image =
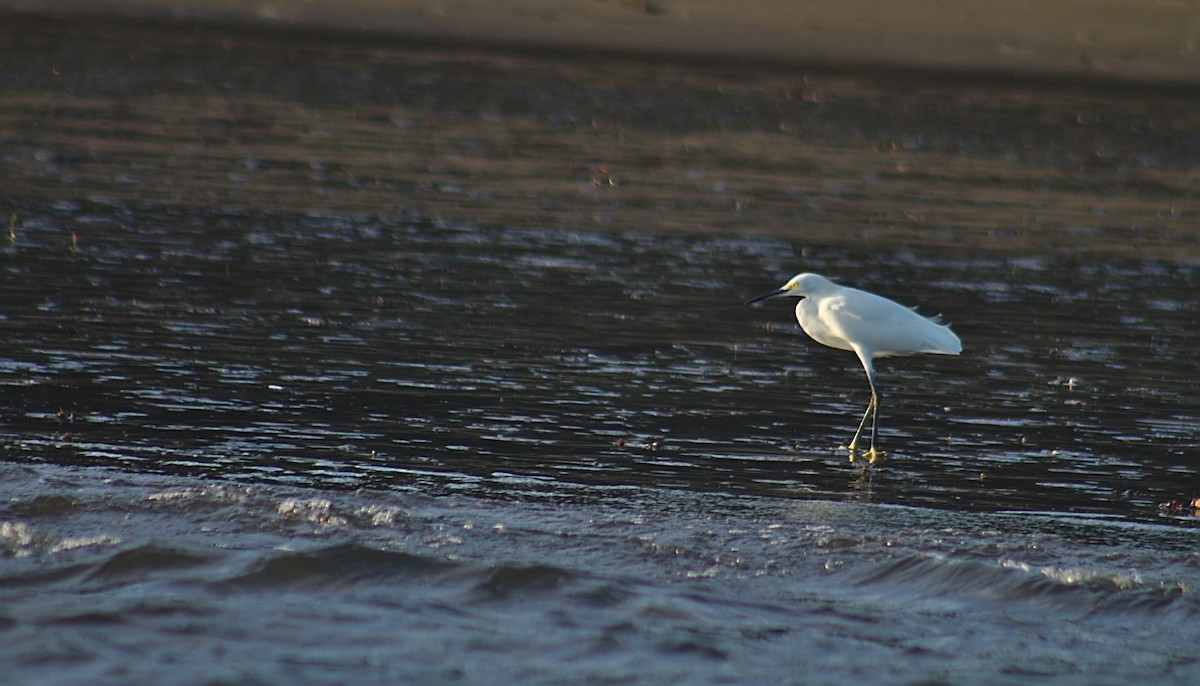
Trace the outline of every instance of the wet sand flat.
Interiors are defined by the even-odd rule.
[[[1188,259],[1197,256],[1198,109],[1190,91],[1041,82],[1030,85],[936,75],[869,75],[747,66],[698,65],[601,55],[543,59],[535,54],[397,45],[396,40],[322,39],[200,27],[75,23],[14,17],[5,27],[10,53],[3,124],[10,133],[8,171],[22,197],[52,200],[59,194],[197,205],[222,204],[352,212],[413,211],[472,222],[665,232],[761,233],[843,245],[935,245],[1019,251],[1100,251]]]

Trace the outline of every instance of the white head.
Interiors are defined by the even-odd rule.
[[[745,304],[749,305],[764,300],[780,297],[803,297],[820,295],[839,288],[836,284],[822,276],[812,273],[802,273],[793,277],[779,289],[762,294],[751,299]]]

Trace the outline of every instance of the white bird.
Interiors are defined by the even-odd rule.
[[[863,455],[872,463],[883,453],[876,450],[876,435],[878,424],[878,395],[874,379],[873,359],[922,353],[957,355],[962,351],[961,341],[948,327],[918,314],[912,309],[876,294],[839,285],[817,274],[803,273],[792,278],[780,288],[750,299],[746,305],[777,297],[801,298],[795,310],[799,326],[816,342],[836,349],[852,351],[857,355],[866,373],[871,389],[870,402],[856,433],[848,446],[851,462],[856,458],[859,440],[868,420],[872,419],[870,450]]]

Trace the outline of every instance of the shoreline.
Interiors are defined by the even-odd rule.
[[[280,0],[200,2],[193,0],[0,0],[0,11],[67,19],[89,17],[166,22],[199,22],[258,30],[331,32],[498,49],[590,51],[716,61],[757,62],[808,68],[942,73],[1031,80],[1075,80],[1190,88],[1200,86],[1200,13],[1186,6],[1148,5],[1130,0],[1054,0],[1033,6],[961,0],[952,4],[928,0],[897,6],[884,0],[820,0],[798,8],[785,0],[770,0],[747,7],[707,0],[512,0],[501,7],[469,0]]]

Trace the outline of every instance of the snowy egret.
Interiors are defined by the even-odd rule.
[[[876,450],[876,435],[878,424],[878,395],[874,379],[873,359],[922,353],[957,355],[963,350],[959,338],[946,326],[917,314],[914,310],[879,295],[839,285],[817,274],[803,273],[792,278],[780,288],[750,299],[746,305],[777,297],[801,298],[795,310],[800,327],[815,341],[829,347],[855,352],[865,370],[871,389],[870,402],[856,433],[848,446],[851,462],[856,458],[859,440],[868,420],[872,419],[870,449],[863,455],[872,463],[882,453]]]

